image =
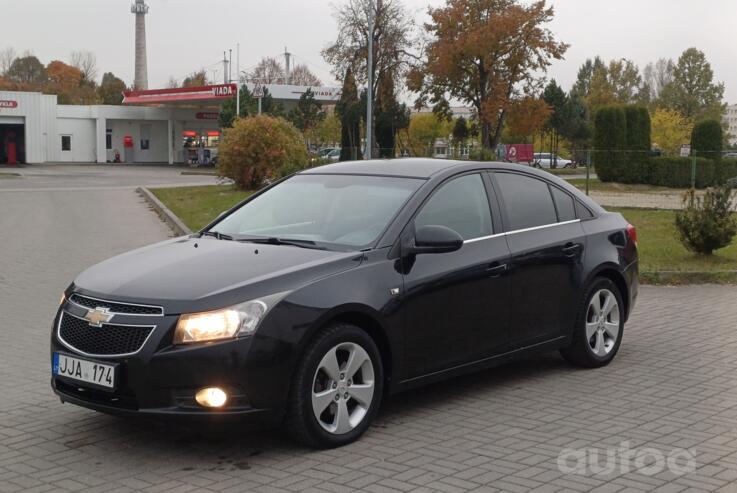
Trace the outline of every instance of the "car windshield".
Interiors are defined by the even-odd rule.
[[[316,175],[296,175],[273,187],[245,204],[212,227],[209,231],[238,240],[270,239],[277,244],[282,240],[302,240],[302,245],[313,244],[318,247],[333,249],[362,249],[372,245],[411,195],[424,182],[419,179],[371,176],[314,174]]]

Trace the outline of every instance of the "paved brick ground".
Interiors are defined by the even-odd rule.
[[[334,451],[307,451],[271,431],[189,430],[115,418],[60,403],[49,390],[48,329],[60,293],[72,277],[85,266],[117,252],[166,237],[168,233],[132,190],[90,190],[0,194],[0,312],[3,324],[0,328],[0,492],[31,491],[275,491],[546,491],[737,491],[737,287],[643,288],[635,315],[626,328],[624,344],[617,359],[606,369],[584,371],[569,367],[555,354],[534,357],[504,367],[400,395],[385,403],[377,423],[360,442]],[[650,476],[632,467],[630,472],[567,474],[559,470],[558,459],[563,449],[598,449],[601,456],[625,442],[634,450],[653,448],[666,455],[680,448],[693,451],[698,469],[684,476],[665,471]]]

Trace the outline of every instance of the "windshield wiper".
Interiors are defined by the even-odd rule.
[[[210,236],[220,240],[233,240],[233,237],[216,231],[204,231],[206,232],[202,232],[200,236],[202,237],[206,236]]]
[[[238,241],[263,244],[280,245],[287,245],[313,249],[325,250],[326,248],[318,245],[312,240],[295,239],[272,237],[266,237],[262,238],[249,238],[239,239]]]

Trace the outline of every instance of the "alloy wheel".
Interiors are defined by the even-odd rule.
[[[603,357],[609,354],[615,346],[620,333],[620,312],[618,302],[616,296],[609,289],[601,289],[594,294],[591,299],[587,310],[585,330],[588,343],[591,350],[597,357]]]
[[[313,413],[322,428],[331,434],[343,434],[349,432],[361,423],[367,414],[374,397],[375,385],[373,364],[367,352],[358,343],[346,342],[335,346],[326,353],[319,363],[313,379],[311,396]]]

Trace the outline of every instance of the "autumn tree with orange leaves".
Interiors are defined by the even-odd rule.
[[[408,78],[408,87],[419,94],[417,106],[431,105],[436,112],[443,113],[451,100],[459,100],[474,107],[478,116],[481,133],[481,145],[486,148],[494,148],[499,142],[507,114],[512,104],[521,98],[539,92],[543,81],[541,77],[553,60],[562,59],[569,45],[556,40],[553,34],[545,25],[553,19],[553,7],[547,7],[545,0],[536,1],[528,5],[515,0],[447,0],[445,7],[429,9],[431,21],[424,27],[431,37],[422,63],[411,72]]]

